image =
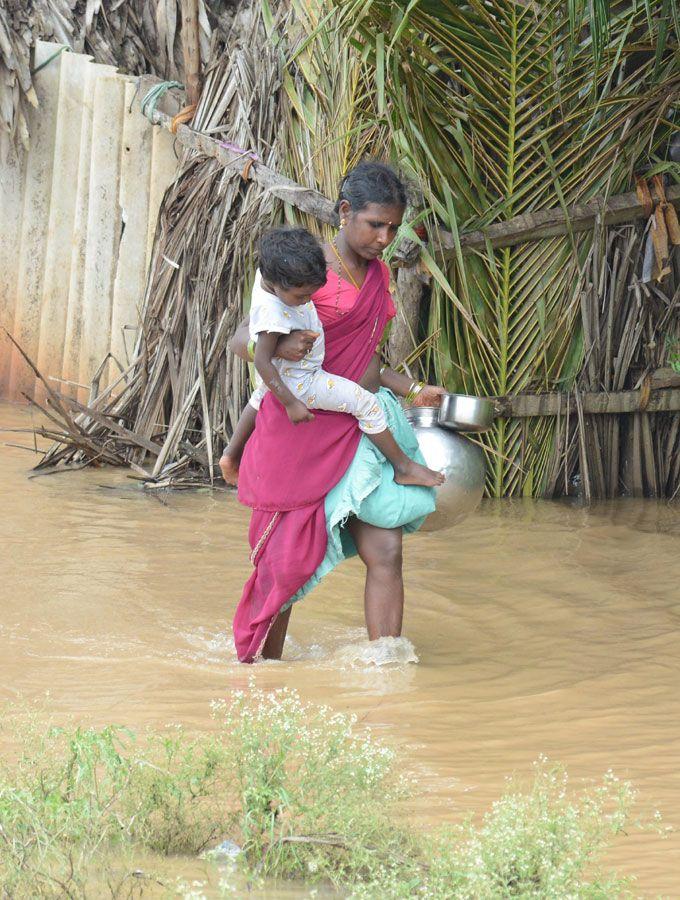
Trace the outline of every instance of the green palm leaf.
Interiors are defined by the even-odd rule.
[[[329,197],[336,196],[341,178],[364,154],[385,152],[388,132],[380,125],[375,93],[375,71],[371,69],[371,85],[367,81],[368,67],[336,27],[340,14],[318,0],[291,0],[285,22],[278,24],[282,62],[284,98],[282,104],[285,119],[280,135],[281,159],[279,169],[297,182],[317,189]],[[319,232],[319,222],[311,216],[302,216],[305,225],[313,231]],[[300,221],[300,212],[288,206],[284,214],[292,221]],[[376,46],[384,46],[379,38]],[[324,227],[327,236],[331,229]]]
[[[463,257],[457,242],[460,232],[524,213],[567,205],[628,187],[633,173],[668,137],[663,115],[680,91],[680,79],[673,48],[671,12],[660,2],[619,6],[612,14],[599,0],[524,4],[510,0],[419,2],[336,0],[348,45],[356,46],[371,67],[380,66],[380,101],[396,154],[419,178],[430,209],[430,224],[442,224],[454,235],[455,252],[444,260],[435,242],[430,251],[437,260],[437,276],[433,282],[428,331],[440,334],[435,346],[428,346],[426,362],[449,388],[487,395],[571,388],[580,364],[580,294],[585,286],[583,269],[592,235],[569,235]],[[500,420],[489,436],[489,490],[494,496],[541,493],[555,442],[551,419],[518,421]],[[649,8],[656,31],[649,33]],[[589,12],[590,31],[582,30]]]

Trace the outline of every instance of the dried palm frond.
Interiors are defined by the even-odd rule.
[[[243,313],[244,300],[254,275],[252,243],[273,216],[273,199],[254,182],[224,171],[216,160],[188,152],[181,161],[179,176],[163,200],[134,364],[114,390],[107,390],[85,408],[65,399],[61,402],[79,412],[74,424],[93,441],[162,485],[211,481],[216,459],[241,410],[245,391],[245,366],[226,351],[226,343]],[[277,55],[264,39],[260,14],[244,9],[238,38],[208,73],[193,125],[257,154],[266,165],[273,166],[277,157],[279,68]],[[79,434],[67,426],[58,444],[47,453],[38,468],[77,463],[89,454]]]
[[[680,260],[676,260],[670,276],[661,283],[643,284],[642,277],[648,229],[641,226],[619,226],[608,231],[604,240],[594,242],[586,264],[591,274],[588,290],[582,295],[581,313],[585,352],[583,368],[577,379],[577,404],[579,394],[591,391],[617,392],[629,388],[640,389],[640,410],[628,416],[579,414],[559,423],[558,434],[561,451],[553,460],[550,493],[581,493],[588,499],[614,497],[622,493],[638,496],[673,497],[680,484],[680,413],[645,413],[652,383],[663,373],[669,384],[675,384],[680,377],[671,367],[680,348]]]
[[[317,189],[327,197],[336,198],[341,178],[365,155],[384,155],[387,149],[387,132],[376,119],[373,92],[366,76],[371,74],[358,55],[346,42],[337,27],[338,16],[321,0],[291,0],[284,28],[280,28],[277,43],[281,50],[282,86],[281,106],[285,125],[281,134],[282,148],[281,169],[298,183]],[[302,216],[304,224],[314,232],[319,232],[319,223],[310,216]],[[297,223],[301,218],[298,211],[287,208],[287,215]]]

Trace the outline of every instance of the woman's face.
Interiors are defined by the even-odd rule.
[[[392,205],[369,204],[360,211],[354,212],[347,201],[342,200],[339,209],[340,217],[345,219],[346,223],[343,230],[347,242],[353,251],[367,260],[378,258],[382,252],[392,241],[402,220],[405,208],[400,204]]]

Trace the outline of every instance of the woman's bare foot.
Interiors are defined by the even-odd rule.
[[[409,460],[400,468],[395,468],[394,481],[400,484],[407,485],[418,485],[430,487],[436,487],[444,483],[446,477],[441,473],[430,469],[425,466],[411,460]]]
[[[231,456],[225,453],[224,452],[219,461],[219,465],[225,482],[230,485],[236,486],[238,482],[239,465],[237,460]]]

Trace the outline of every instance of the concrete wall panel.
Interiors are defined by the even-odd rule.
[[[59,88],[63,52],[36,74],[34,80],[39,106],[30,113],[31,150],[28,155],[24,186],[22,222],[17,249],[19,259],[13,334],[26,353],[35,361],[38,351],[44,277],[44,264],[49,238],[48,229]],[[35,379],[32,372],[15,353],[10,361],[9,396],[19,399],[23,393],[33,396]],[[55,45],[39,42],[35,54],[36,67],[47,60],[55,51]]]
[[[114,284],[111,333],[111,352],[124,368],[131,362],[139,329],[144,292],[145,273],[147,269],[146,238],[150,226],[155,229],[156,213],[151,217],[149,204],[152,164],[153,131],[148,126],[148,122],[133,102],[135,86],[128,83],[125,95],[119,203],[123,225],[119,249],[117,270]]]
[[[92,129],[92,148],[90,160],[89,197],[85,273],[83,289],[83,321],[79,381],[87,384],[110,350],[113,289],[117,264],[122,221],[119,199],[119,185],[125,87],[124,81],[112,72],[100,75],[95,83]]]
[[[17,157],[11,156],[0,168],[0,310],[0,326],[10,333],[14,334],[15,313],[19,268],[19,250],[23,211],[23,198],[26,169],[27,155],[23,152]],[[2,331],[0,335],[0,390],[9,386],[10,369],[16,352]]]
[[[57,105],[57,117],[53,157],[53,171],[48,220],[48,238],[45,251],[42,299],[41,303],[37,363],[41,372],[61,376],[67,317],[68,298],[72,258],[72,248],[77,198],[78,177],[81,143],[81,126],[83,111],[83,94],[87,70],[90,66],[87,57],[64,52],[60,58],[60,81]],[[39,383],[36,387],[36,399],[43,399],[44,391]]]
[[[88,389],[67,385],[68,381],[87,386],[109,352],[125,365],[134,348],[158,210],[165,190],[174,178],[176,163],[172,136],[151,125],[139,112],[135,79],[117,74],[113,67],[93,64],[89,57],[64,52],[52,59],[34,78],[40,106],[32,113],[30,152],[0,163],[1,214],[0,219],[0,324],[9,330],[46,376],[54,376],[61,390],[86,400]],[[21,399],[21,391],[41,399],[43,393],[25,363],[0,338],[0,398]],[[37,65],[51,57],[59,45],[39,42],[35,52]],[[112,365],[102,379],[102,388],[118,369]]]

